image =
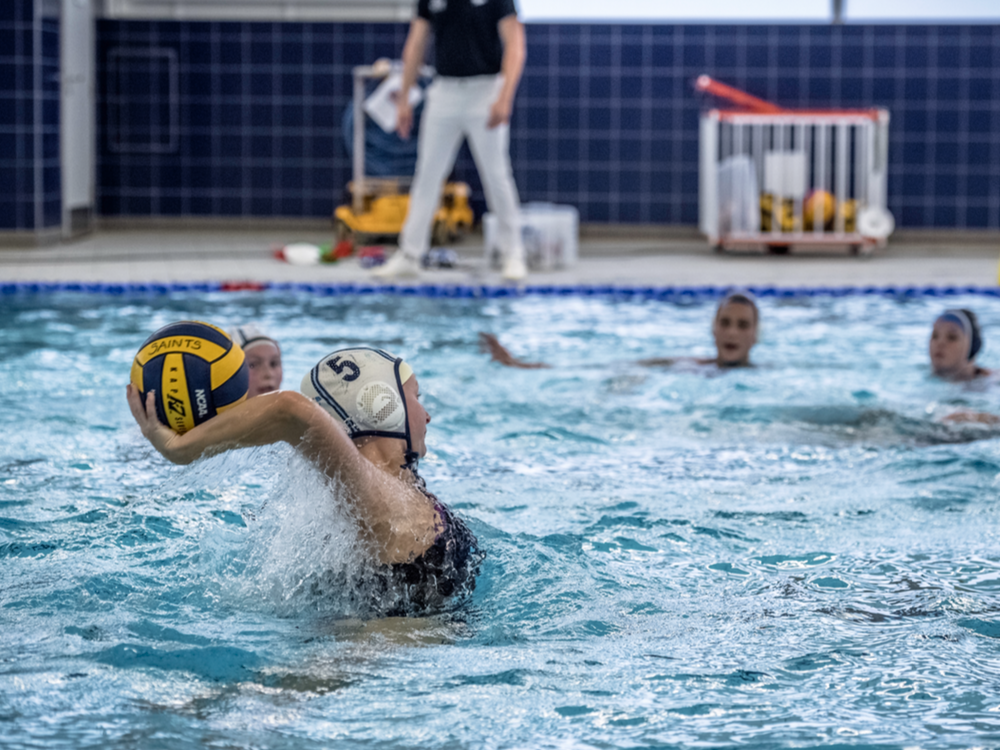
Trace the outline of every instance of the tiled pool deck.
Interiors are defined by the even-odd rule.
[[[691,232],[633,234],[587,230],[581,238],[579,260],[570,268],[530,274],[527,285],[561,286],[671,287],[693,285],[803,287],[888,286],[997,288],[1000,236],[903,234],[867,257],[853,257],[845,251],[796,251],[783,256],[754,253],[716,253]],[[274,250],[291,241],[330,243],[330,232],[322,226],[284,228],[168,229],[128,228],[103,229],[76,241],[45,247],[21,248],[0,247],[0,283],[63,282],[140,284],[147,283],[224,282],[348,284],[374,281],[354,257],[332,264],[297,266],[275,259]],[[501,278],[484,262],[481,237],[473,234],[456,247],[459,261],[457,268],[426,271],[419,279],[397,282],[410,285],[501,286]]]

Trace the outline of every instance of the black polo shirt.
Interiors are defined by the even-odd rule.
[[[451,77],[466,77],[500,73],[503,48],[497,25],[501,19],[517,13],[514,0],[418,0],[416,15],[431,22],[434,33],[435,67],[439,75]]]

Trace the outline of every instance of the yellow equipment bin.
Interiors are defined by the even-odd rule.
[[[353,178],[348,187],[352,204],[337,207],[334,212],[337,240],[351,239],[358,245],[380,239],[395,240],[402,229],[409,206],[409,177],[366,177],[365,172],[365,114],[364,109],[365,83],[367,79],[385,77],[390,70],[386,65],[356,66],[353,71],[354,85]],[[474,216],[469,203],[470,188],[466,183],[446,183],[433,223],[432,240],[433,245],[448,244],[461,238],[473,226]],[[433,70],[424,70],[425,75],[432,74]]]
[[[352,196],[352,204],[337,207],[334,214],[337,240],[351,239],[358,245],[380,238],[395,239],[401,230],[409,208],[409,195],[404,189],[403,180],[398,178],[362,178],[363,191],[356,191],[354,182],[349,183],[348,189]],[[469,203],[469,187],[464,182],[446,183],[442,193],[441,202],[434,218],[432,233],[432,244],[437,245],[449,244],[463,237],[473,226],[474,216]]]

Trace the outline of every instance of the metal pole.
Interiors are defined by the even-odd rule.
[[[354,106],[353,117],[353,171],[352,180],[353,184],[352,207],[355,214],[360,215],[364,208],[365,138],[365,118],[363,106],[365,90],[364,67],[360,66],[354,69],[353,84],[353,102]]]
[[[827,122],[821,121],[814,125],[815,147],[813,163],[815,172],[813,187],[818,190],[828,191],[827,169],[829,162],[829,146],[827,136]],[[821,235],[825,230],[823,212],[816,209],[823,207],[817,207],[818,199],[814,199],[811,204],[812,210],[810,218],[813,224],[813,231],[815,235]]]
[[[718,202],[718,182],[719,114],[714,110],[702,115],[700,123],[700,137],[699,222],[702,233],[708,237],[710,244],[715,245],[719,239]]]
[[[848,198],[851,163],[848,152],[850,147],[849,136],[852,130],[856,135],[861,128],[845,123],[839,123],[834,126],[836,158],[835,177],[835,206],[837,211],[835,221],[835,231],[841,234],[845,232],[845,214],[844,207]],[[856,165],[853,172],[856,176],[858,169]],[[855,134],[855,143],[859,140]]]

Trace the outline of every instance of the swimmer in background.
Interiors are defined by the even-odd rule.
[[[975,359],[983,345],[981,329],[974,313],[967,309],[947,309],[934,322],[928,348],[933,375],[954,382],[967,382],[991,376],[993,372],[976,364]],[[944,417],[945,422],[977,422],[991,425],[1000,423],[1000,418],[992,414],[967,410],[960,410]]]
[[[974,312],[967,309],[947,309],[934,322],[929,344],[929,355],[934,375],[946,380],[959,382],[972,380],[991,375],[991,371],[976,365],[975,358],[982,348],[983,341],[979,324]]]
[[[188,464],[199,458],[233,449],[286,442],[343,490],[326,500],[344,502],[359,522],[362,540],[370,551],[383,597],[378,613],[384,615],[407,615],[441,607],[451,596],[472,590],[482,557],[475,537],[465,524],[427,490],[416,463],[426,452],[426,430],[431,418],[420,403],[418,381],[408,363],[381,350],[360,347],[336,351],[322,359],[302,380],[302,392],[278,391],[249,399],[179,435],[157,420],[153,390],[142,403],[138,390],[129,383],[126,396],[132,413],[143,434],[158,452],[175,464]]]
[[[281,348],[277,341],[264,333],[254,324],[250,323],[232,329],[229,334],[233,341],[239,345],[244,352],[249,371],[249,386],[247,398],[252,398],[259,395],[279,390],[283,377]]]
[[[717,352],[716,358],[693,358],[694,363],[701,365],[714,365],[720,368],[751,367],[750,353],[757,340],[759,317],[759,311],[755,301],[748,291],[733,291],[724,296],[717,306],[712,326],[712,333]],[[672,366],[684,361],[691,361],[692,358],[655,358],[640,360],[639,364],[650,366]]]
[[[712,330],[717,352],[716,358],[655,358],[640,360],[639,364],[646,366],[668,367],[687,362],[693,362],[699,365],[714,365],[720,368],[750,367],[750,351],[757,341],[759,314],[757,305],[750,292],[732,291],[719,301],[713,321]],[[548,368],[548,364],[521,360],[515,357],[491,334],[480,332],[480,347],[491,355],[492,360],[506,366],[528,369]]]

